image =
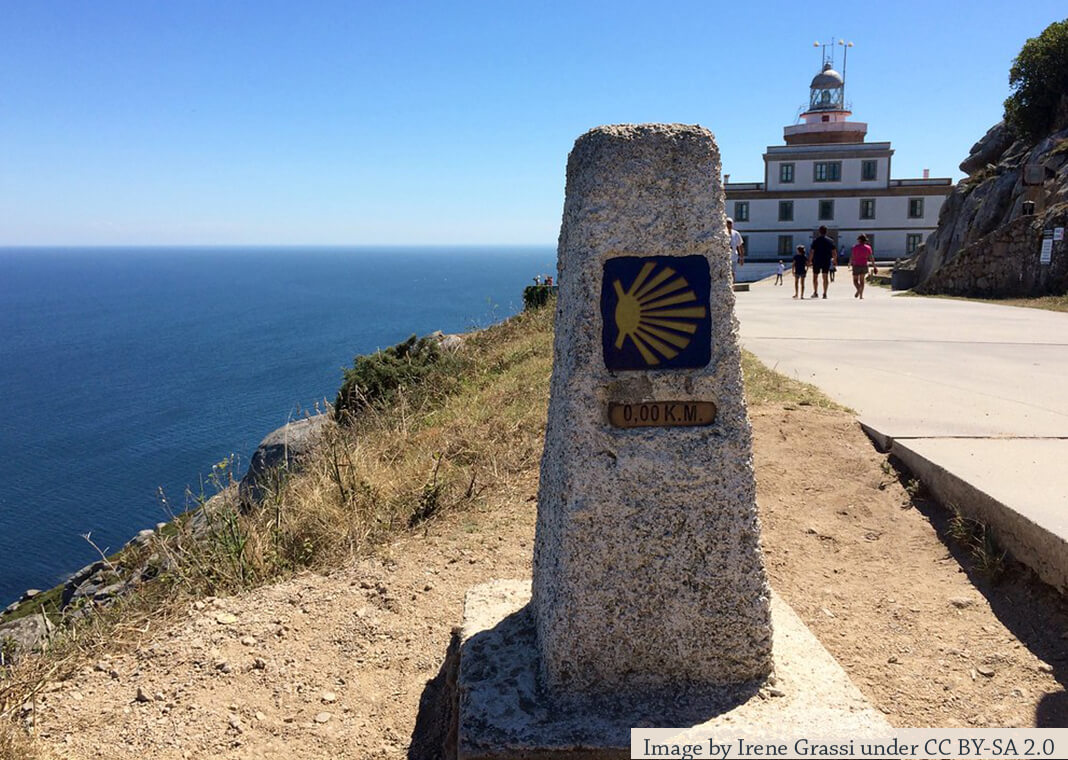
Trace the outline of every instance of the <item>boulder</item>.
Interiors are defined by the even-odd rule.
[[[1002,155],[1013,143],[1014,139],[1013,135],[1003,121],[990,128],[986,134],[972,146],[969,156],[959,166],[960,170],[966,174],[970,175],[992,163],[996,164],[1000,159]]]
[[[432,338],[437,341],[439,348],[445,351],[454,351],[461,347],[464,343],[464,336],[460,334],[446,334],[439,330],[430,334],[428,337]]]
[[[977,240],[1005,222],[1007,213],[1011,207],[1014,194],[1020,183],[1020,178],[1017,172],[1007,172],[993,178],[986,183],[987,190],[981,203],[977,208],[962,245],[966,245]]]
[[[445,351],[454,351],[460,348],[464,344],[464,340],[462,336],[457,334],[446,334],[439,341],[440,348]]]
[[[20,652],[29,652],[40,646],[48,637],[53,629],[51,622],[44,615],[28,615],[28,616],[0,625],[0,651],[12,652],[16,658]]]
[[[104,561],[99,561],[87,566],[71,577],[64,586],[61,603],[62,609],[83,599],[95,600],[100,591],[122,580],[119,573],[114,568]]]
[[[261,442],[251,458],[248,470],[239,483],[239,497],[242,504],[249,506],[256,504],[262,499],[262,489],[265,479],[271,471],[280,468],[290,469],[295,466],[314,449],[320,439],[324,425],[328,424],[330,419],[328,414],[321,414],[289,423],[268,434]]]
[[[87,583],[92,577],[106,568],[106,563],[101,560],[87,565],[72,575],[67,581],[64,586],[61,603],[61,607],[66,607],[73,599],[78,589]]]
[[[151,529],[145,529],[140,531],[126,544],[125,548],[143,547],[148,545],[155,534],[155,531]]]

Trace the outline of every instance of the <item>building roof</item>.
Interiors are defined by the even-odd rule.
[[[842,75],[836,71],[827,63],[822,71],[814,77],[810,85],[810,89],[819,90],[833,89],[842,87],[844,83]]]

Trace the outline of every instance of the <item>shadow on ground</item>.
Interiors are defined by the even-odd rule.
[[[460,637],[458,629],[454,629],[442,663],[437,674],[426,685],[420,699],[419,708],[411,738],[408,754],[409,760],[456,760],[457,702],[456,682],[458,670]]]
[[[949,552],[967,575],[971,583],[987,600],[993,612],[1012,634],[1037,657],[1052,666],[1054,679],[1064,688],[1068,689],[1068,640],[1062,637],[1068,635],[1068,598],[1039,579],[1031,570],[1008,555],[1002,556],[995,544],[987,543],[977,552],[969,542],[961,539],[962,529],[953,512],[940,504],[926,492],[899,459],[891,456],[890,461],[902,486],[912,495],[911,504],[926,517]],[[1046,728],[1068,726],[1068,690],[1042,696],[1036,711],[1034,726]]]

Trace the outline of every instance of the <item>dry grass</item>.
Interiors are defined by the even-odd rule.
[[[33,756],[33,751],[29,739],[21,732],[5,727],[0,727],[0,757],[4,760],[24,760]]]
[[[950,515],[947,525],[947,534],[968,552],[978,571],[992,580],[996,580],[1005,572],[1007,551],[1001,548],[989,527],[981,521],[965,516],[957,505],[949,503],[948,508]]]
[[[445,510],[467,508],[480,503],[486,494],[500,495],[520,472],[535,466],[539,457],[544,424],[551,359],[551,309],[541,309],[470,336],[462,350],[463,376],[447,378],[456,390],[441,396],[423,388],[401,393],[389,407],[372,407],[348,425],[328,425],[317,453],[304,463],[301,474],[277,480],[268,490],[261,510],[241,519],[233,535],[242,534],[244,570],[231,563],[232,583],[258,582],[297,567],[333,567],[353,559],[400,530],[409,529]]]
[[[1052,295],[1030,298],[985,299],[989,302],[998,304],[1063,312],[1068,312],[1068,295]]]
[[[1061,312],[1068,312],[1068,294],[1040,296],[1025,298],[974,298],[962,296],[956,296],[941,294],[922,294],[909,291],[900,294],[904,296],[972,301],[1025,308],[1031,308]]]
[[[815,386],[785,376],[769,368],[758,360],[755,354],[742,350],[742,366],[747,403],[750,407],[765,404],[790,404],[800,406],[811,406],[819,408],[852,411],[834,402]]]

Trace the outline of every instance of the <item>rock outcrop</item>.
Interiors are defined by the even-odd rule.
[[[239,483],[239,495],[242,502],[246,507],[256,504],[261,500],[263,490],[270,476],[280,468],[288,469],[295,466],[313,450],[320,440],[323,428],[330,420],[330,414],[320,414],[289,423],[268,434],[261,442],[251,458],[248,470]]]
[[[996,164],[1002,155],[1013,143],[1015,139],[1003,120],[990,128],[984,137],[973,145],[968,156],[959,166],[960,170],[969,176],[990,164]]]
[[[53,625],[45,615],[37,614],[23,617],[0,625],[0,663],[15,661],[21,652],[33,650],[39,648],[48,637],[53,629]]]
[[[941,208],[937,227],[913,257],[899,264],[900,269],[914,271],[913,279],[923,292],[954,292],[958,294],[1000,297],[1035,295],[1056,291],[1064,278],[1024,274],[1033,257],[1037,266],[1042,230],[1051,226],[1062,216],[1060,206],[1068,201],[1068,128],[1062,128],[1034,144],[1015,137],[1003,122],[994,126],[976,143],[959,168],[970,175],[959,183]],[[984,263],[976,264],[974,277],[965,271],[965,262],[957,262],[955,276],[934,277],[936,273],[962,255],[969,259],[982,259]],[[984,269],[998,261],[1011,261],[1012,276],[988,277]],[[961,283],[984,281],[978,292],[960,292]],[[1037,234],[1023,232],[1028,224],[1037,230]],[[1027,224],[1016,224],[1029,211]],[[958,285],[945,288],[950,279]],[[1033,210],[1024,207],[1033,203]]]

